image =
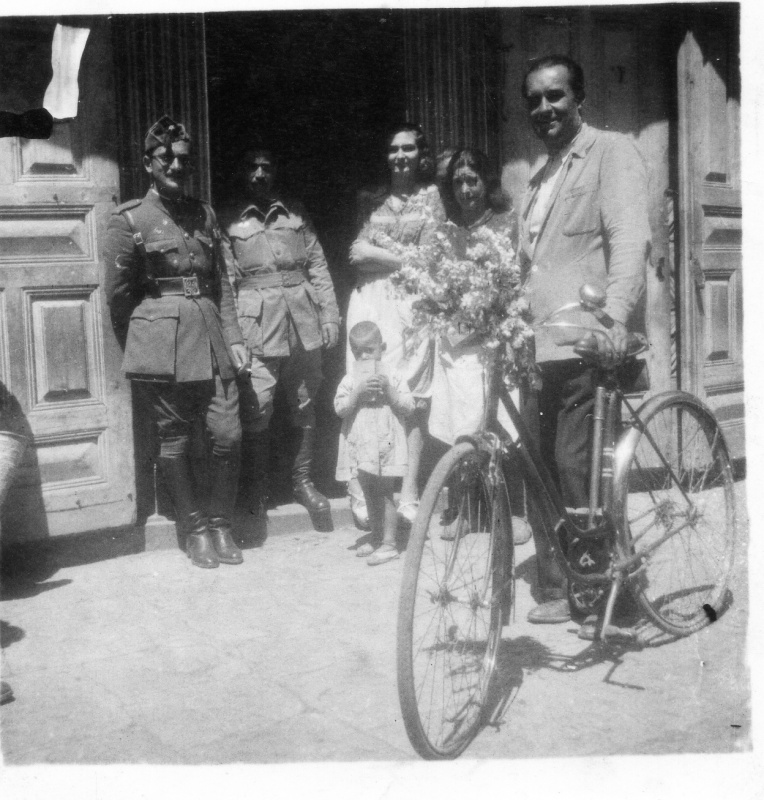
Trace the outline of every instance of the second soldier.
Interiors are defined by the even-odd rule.
[[[292,481],[295,500],[306,507],[316,530],[332,530],[329,501],[314,487],[310,472],[315,446],[315,398],[322,380],[321,347],[334,348],[338,342],[339,314],[333,286],[322,247],[301,202],[286,198],[275,190],[277,163],[272,150],[258,147],[246,151],[240,163],[240,174],[247,197],[226,217],[227,240],[225,244],[229,274],[236,291],[239,320],[250,356],[251,380],[240,384],[243,435],[244,503],[252,513],[263,517],[266,509],[266,481],[269,452],[268,426],[273,412],[275,391],[280,382],[284,387],[296,439],[292,461]]]

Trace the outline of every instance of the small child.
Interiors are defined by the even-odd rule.
[[[349,331],[349,344],[356,362],[339,385],[334,402],[335,411],[343,420],[339,445],[336,479],[344,481],[357,476],[367,503],[372,541],[358,548],[356,555],[362,557],[369,556],[367,563],[373,567],[399,557],[396,546],[397,512],[394,500],[395,479],[407,473],[407,444],[403,420],[415,411],[415,402],[404,377],[398,372],[385,372],[380,362],[386,347],[379,329],[372,321],[361,321]]]

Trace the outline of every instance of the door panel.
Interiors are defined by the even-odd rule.
[[[706,13],[695,18],[680,48],[678,81],[679,95],[680,198],[682,229],[680,237],[680,276],[682,288],[682,386],[706,399],[724,421],[725,431],[736,457],[744,454],[742,331],[742,214],[740,157],[740,110],[739,37],[736,17]]]
[[[131,420],[128,385],[120,376],[121,354],[112,333],[102,287],[100,248],[108,216],[118,193],[119,176],[112,147],[115,140],[114,104],[108,22],[101,20],[91,31],[80,71],[81,103],[76,119],[56,123],[50,140],[0,139],[0,282],[3,288],[0,310],[4,357],[0,361],[7,416],[34,439],[4,508],[3,539],[5,543],[126,525],[134,520],[135,510]]]

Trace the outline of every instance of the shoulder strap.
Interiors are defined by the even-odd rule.
[[[205,212],[207,227],[211,229],[213,239],[215,240],[216,244],[219,244],[222,239],[222,234],[215,214],[210,204],[200,200],[200,202]]]
[[[132,236],[135,244],[136,248],[144,259],[144,264],[148,266],[148,257],[145,244],[142,235],[139,231],[136,231],[136,225],[133,215],[129,209],[123,209],[121,212],[126,219],[130,228],[133,232]]]

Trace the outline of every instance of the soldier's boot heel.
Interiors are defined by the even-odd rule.
[[[314,529],[318,532],[330,532],[334,530],[330,504],[326,497],[316,489],[312,482],[308,480],[294,485],[294,497],[296,501],[307,509]]]
[[[315,433],[312,428],[300,428],[298,432],[298,446],[293,468],[293,488],[295,500],[307,509],[314,529],[319,532],[329,532],[334,531],[330,505],[326,497],[316,489],[310,477],[310,470],[314,449]]]
[[[230,521],[221,517],[210,518],[208,528],[209,536],[218,559],[220,563],[235,565],[243,563],[243,555],[241,551],[233,541]]]
[[[230,452],[222,454],[213,452],[210,459],[210,474],[208,535],[219,562],[227,564],[240,564],[243,560],[242,554],[232,538],[232,521],[238,484],[240,453],[238,447]]]
[[[220,562],[208,532],[206,518],[199,512],[192,512],[189,519],[190,529],[186,537],[185,546],[186,552],[193,565],[205,569],[217,568]]]

